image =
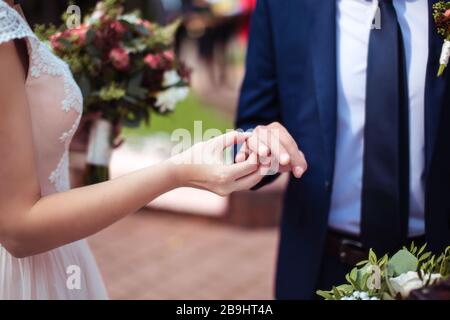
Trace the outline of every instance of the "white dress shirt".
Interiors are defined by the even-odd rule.
[[[378,6],[378,1],[356,0],[337,0],[336,26],[337,46],[337,130],[334,179],[329,224],[331,228],[355,234],[360,234],[363,155],[364,138],[367,64],[369,37]],[[427,0],[395,0],[394,4],[403,36],[407,67],[409,96],[410,146],[410,206],[409,235],[419,235],[424,233],[424,184],[423,177],[425,157],[424,150],[424,112],[425,84],[428,55],[429,8]],[[384,20],[381,16],[381,28]]]

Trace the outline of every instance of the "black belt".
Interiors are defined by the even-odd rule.
[[[357,236],[350,235],[336,231],[330,230],[327,235],[326,244],[325,250],[327,255],[339,258],[341,262],[349,266],[354,266],[361,261],[367,260],[368,256],[368,249],[364,248],[360,240]],[[419,236],[415,237],[408,238],[408,242],[414,241],[415,245],[419,246],[423,245],[426,241],[424,236]]]

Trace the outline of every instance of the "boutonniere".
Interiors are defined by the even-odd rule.
[[[438,34],[442,36],[444,40],[440,57],[440,64],[438,72],[438,77],[442,76],[448,64],[450,57],[450,1],[445,1],[441,0],[433,5],[433,16],[437,30]]]

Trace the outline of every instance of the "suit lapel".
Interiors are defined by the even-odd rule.
[[[428,171],[436,140],[440,114],[443,105],[449,70],[448,68],[441,78],[436,77],[439,65],[439,60],[443,42],[443,39],[437,33],[432,14],[432,5],[439,1],[435,0],[429,0],[429,55],[427,69],[425,92],[425,139],[426,161],[426,173]]]
[[[336,0],[325,1],[318,5],[316,0],[312,0],[310,4],[311,11],[314,15],[311,37],[311,53],[313,64],[313,72],[321,127],[323,134],[327,163],[326,179],[332,180],[333,174],[336,139],[336,123],[337,119],[336,115],[337,105],[336,62]]]

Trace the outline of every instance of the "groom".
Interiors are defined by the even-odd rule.
[[[236,126],[243,129],[256,129],[236,161],[241,161],[253,151],[264,157],[272,152],[272,160],[290,166],[295,176],[300,176],[305,167],[302,157],[303,152],[309,167],[300,180],[291,177],[285,197],[276,280],[276,298],[281,299],[312,299],[317,289],[330,289],[332,285],[345,282],[344,276],[354,263],[366,258],[368,248],[374,248],[380,254],[391,253],[414,240],[417,244],[427,241],[431,250],[438,251],[450,244],[450,69],[440,78],[436,77],[443,40],[437,33],[432,17],[432,1],[424,0],[282,0],[258,0],[252,23],[245,79],[242,88]],[[280,138],[282,151],[273,152],[275,147],[266,133],[276,131]],[[266,177],[258,187],[273,181],[277,175]]]

